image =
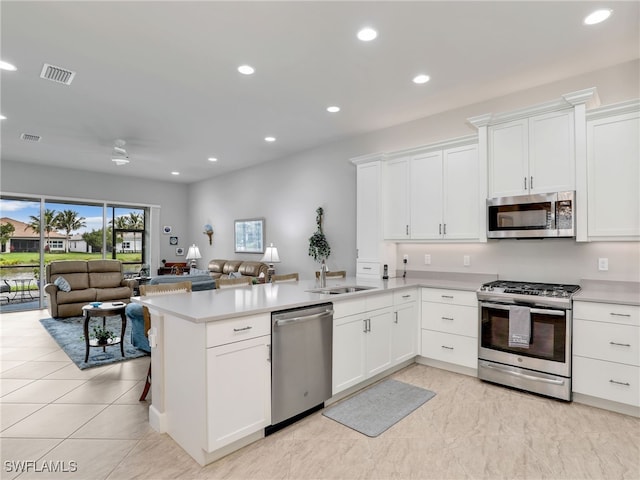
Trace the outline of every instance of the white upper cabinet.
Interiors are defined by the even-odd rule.
[[[489,126],[489,197],[495,197],[575,190],[575,152],[574,113],[572,108],[548,113]]]
[[[357,197],[356,208],[357,238],[357,259],[368,262],[379,262],[378,248],[380,240],[379,226],[380,222],[380,161],[357,165],[357,178],[356,193]]]
[[[587,123],[587,191],[588,213],[588,240],[640,240],[640,189],[638,184],[640,180],[640,101],[636,101],[605,107],[589,113]]]
[[[385,162],[384,168],[383,195],[383,220],[384,238],[392,240],[405,239],[410,239],[410,211],[409,207],[410,201],[409,176],[410,168],[410,158],[400,158]]]
[[[392,159],[384,163],[383,188],[383,231],[385,240],[482,240],[483,224],[484,192],[480,189],[485,180],[485,169],[481,169],[477,145],[474,138],[465,137],[457,141],[451,141],[440,144],[443,148],[434,145],[414,150],[410,153]]]
[[[585,159],[585,113],[587,108],[597,106],[599,101],[595,87],[565,94],[559,99],[510,112],[497,114],[486,114],[467,119],[470,123],[478,128],[478,139],[482,155],[484,147],[487,156],[488,198],[575,190],[579,210],[586,191],[582,184],[581,170]]]

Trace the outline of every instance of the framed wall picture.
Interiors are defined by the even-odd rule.
[[[178,245],[178,237],[176,236],[171,236],[169,239],[169,244],[172,245]]]
[[[183,247],[177,247],[176,250],[176,256],[183,256],[185,254],[184,249]]]
[[[235,220],[235,225],[234,229],[235,237],[235,253],[264,253],[264,230],[265,222],[264,218],[255,218],[253,219],[247,219]]]

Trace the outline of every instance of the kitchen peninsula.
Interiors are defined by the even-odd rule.
[[[333,402],[413,362],[420,353],[420,288],[428,288],[439,293],[454,292],[442,297],[455,302],[454,296],[464,296],[463,302],[475,304],[475,292],[484,281],[496,279],[495,275],[438,274],[430,277],[377,280],[356,278],[330,279],[326,288],[356,285],[369,288],[357,292],[338,294],[316,293],[320,285],[314,280],[268,284],[149,297],[136,297],[131,300],[149,307],[152,319],[149,341],[152,348],[152,402],[149,413],[150,424],[159,432],[166,432],[200,464],[205,465],[264,436],[264,428],[271,424],[271,312],[333,302],[334,314],[333,350]],[[463,358],[459,366],[465,373],[474,374],[474,367]],[[362,321],[370,321],[369,333],[362,331]],[[477,335],[473,312],[474,328],[468,334],[470,339]],[[470,359],[476,356],[475,347]]]

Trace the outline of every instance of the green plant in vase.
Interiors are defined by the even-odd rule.
[[[317,230],[309,239],[309,255],[317,262],[321,263],[327,259],[330,256],[331,250],[330,246],[322,230],[323,210],[320,206],[316,211],[317,217],[316,215]]]
[[[116,337],[112,331],[98,325],[93,327],[93,332],[90,336],[90,338],[95,339],[98,345],[106,345],[110,343],[110,340],[114,340]]]

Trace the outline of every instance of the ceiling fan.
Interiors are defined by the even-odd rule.
[[[111,160],[118,166],[126,165],[130,162],[129,157],[125,148],[124,147],[126,143],[125,140],[117,139],[114,143],[113,152],[112,150]]]

